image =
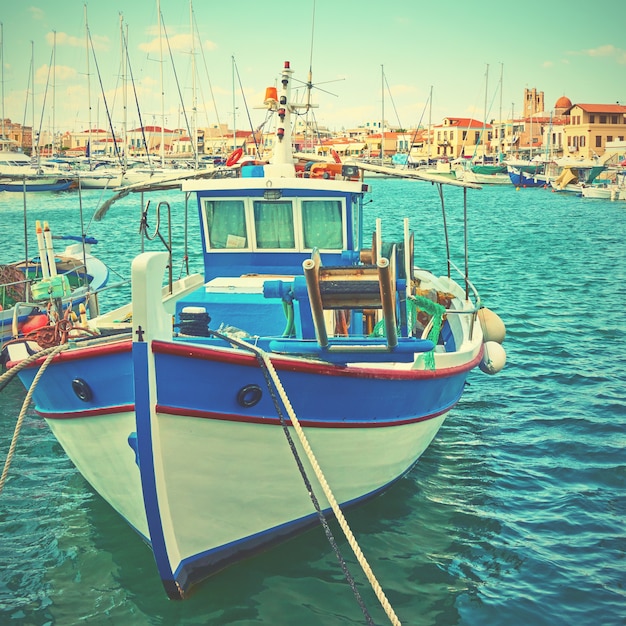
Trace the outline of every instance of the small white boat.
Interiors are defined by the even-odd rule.
[[[69,189],[74,183],[73,177],[69,171],[61,171],[55,164],[35,161],[23,153],[10,149],[10,143],[3,139],[0,143],[0,191],[14,192],[53,191],[60,191]]]
[[[597,183],[589,185],[581,185],[581,193],[584,198],[607,199],[613,201],[626,199],[626,172],[623,167],[617,170],[613,169],[611,172],[611,179],[607,182]]]
[[[567,158],[556,160],[556,165],[561,168],[560,173],[554,178],[550,180],[550,185],[554,191],[561,192],[567,192],[581,194],[583,185],[591,185],[598,176],[607,169],[607,166],[599,163],[593,160],[574,160]]]

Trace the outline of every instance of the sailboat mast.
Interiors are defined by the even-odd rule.
[[[55,125],[56,103],[56,31],[53,31],[53,72],[52,95],[52,120],[51,131],[52,135],[51,148],[51,156],[56,156],[55,145]]]
[[[488,84],[489,64],[486,64],[485,83],[485,88],[484,111],[484,117],[482,137],[482,160],[483,164],[485,163],[486,149],[486,143],[485,138],[487,122],[487,108],[488,88]]]
[[[235,87],[235,59],[232,55],[232,65],[231,69],[232,73],[232,91],[233,97],[232,101],[233,113],[233,150],[237,150],[236,127],[236,110]]]
[[[0,22],[0,71],[1,75],[0,79],[1,97],[1,115],[2,119],[1,124],[1,138],[4,139],[5,137],[5,112],[4,75],[4,44],[3,27],[3,23]]]
[[[195,167],[197,170],[199,164],[198,147],[197,114],[197,98],[196,75],[195,52],[195,37],[194,26],[193,7],[192,0],[190,0],[189,6],[190,10],[191,49],[192,84],[192,121],[191,125],[192,135],[191,140],[194,153],[195,163]]]
[[[84,8],[85,29],[86,47],[86,69],[87,81],[88,103],[88,120],[87,141],[86,158],[87,156],[89,170],[91,170],[91,157],[90,157],[92,149],[91,140],[91,126],[92,128],[91,111],[92,106],[91,103],[90,75],[89,54],[90,47],[89,44],[89,31],[87,15],[87,6],[85,3]]]
[[[429,116],[427,138],[427,153],[428,165],[430,165],[431,149],[431,140],[432,118],[432,95],[433,87],[431,84],[429,99]]]
[[[120,13],[120,33],[121,41],[122,77],[123,113],[123,130],[122,134],[123,140],[123,154],[122,163],[123,171],[126,172],[127,168],[127,152],[128,148],[127,125],[127,103],[128,99],[127,94],[128,78],[127,74],[128,68],[127,46],[126,48],[125,43],[128,37],[128,28],[126,31],[126,37],[124,31],[124,26],[123,15]]]
[[[37,166],[38,164],[38,157],[35,139],[35,118],[34,87],[34,41],[31,40],[31,100],[32,120],[31,143],[31,161],[33,157],[37,158]]]
[[[165,122],[164,103],[164,89],[163,66],[163,48],[162,25],[162,19],[160,5],[160,0],[157,0],[157,16],[159,24],[159,38],[160,60],[160,74],[161,96],[161,140],[160,144],[161,167],[164,167],[164,126]]]
[[[499,114],[499,128],[503,129],[503,111],[502,107],[503,97],[503,63],[501,63],[500,86],[500,91]],[[501,142],[499,139],[497,143],[499,147],[500,154],[504,154],[503,145],[503,138]],[[498,162],[500,162],[500,155],[498,155]],[[503,132],[502,130],[498,132]]]
[[[381,65],[381,139],[380,162],[382,166],[384,163],[384,154],[385,132],[385,127],[384,106],[384,67],[385,66]]]

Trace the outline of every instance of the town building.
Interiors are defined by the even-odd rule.
[[[618,104],[573,104],[567,111],[570,121],[563,127],[564,139],[564,148],[567,155],[584,159],[598,158],[604,155],[608,143],[616,141],[623,141],[626,137],[626,106]]]

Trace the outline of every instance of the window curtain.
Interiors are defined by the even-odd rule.
[[[246,231],[244,207],[243,201],[236,200],[228,201],[211,201],[205,203],[205,209],[209,234],[209,240],[211,248],[217,249],[226,248],[244,248],[248,246]]]
[[[302,215],[304,235],[304,248],[335,249],[343,249],[343,236],[341,202],[337,201],[302,201]]]
[[[254,201],[254,213],[257,248],[295,248],[295,240],[292,205],[291,202],[285,201],[272,202],[262,201]]]

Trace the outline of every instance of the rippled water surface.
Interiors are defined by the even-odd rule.
[[[507,324],[507,367],[493,378],[475,370],[463,397],[418,465],[386,494],[346,514],[348,521],[402,624],[431,625],[626,625],[626,312],[626,204],[580,198],[539,189],[516,190],[511,186],[468,192],[469,270],[486,306],[496,311]],[[28,625],[109,624],[115,625],[294,624],[301,626],[363,624],[364,618],[320,528],[261,555],[236,565],[203,584],[190,599],[182,603],[166,600],[150,550],[77,473],[44,423],[29,408],[0,503],[0,624]],[[114,205],[102,222],[89,222],[104,194],[94,192],[75,193],[28,195],[26,211],[31,249],[34,253],[34,219],[49,219],[54,234],[79,234],[81,209],[87,232],[99,239],[96,253],[122,277],[128,277],[130,260],[139,247],[140,197],[128,197]],[[436,189],[427,183],[372,178],[372,202],[366,206],[366,227],[371,232],[375,217],[383,218],[383,240],[398,240],[406,215],[415,233],[415,263],[445,273],[441,210]],[[0,193],[1,264],[22,257],[24,236],[22,196]],[[26,393],[15,381],[0,393],[0,447],[4,458]],[[461,190],[451,189],[445,192],[451,249],[457,265],[463,266]],[[375,623],[389,623],[336,525],[331,524]],[[179,193],[167,192],[173,213],[176,276],[182,269],[184,204]],[[191,268],[198,267],[196,239],[189,250]],[[196,234],[195,209],[191,208],[193,238]]]

